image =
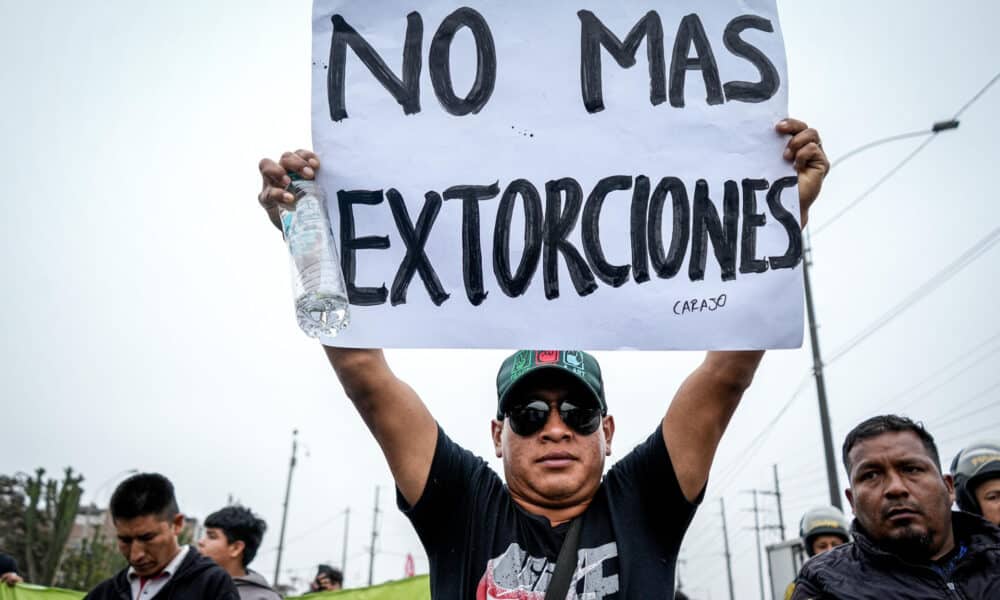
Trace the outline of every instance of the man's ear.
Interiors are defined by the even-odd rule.
[[[613,416],[607,415],[602,420],[602,428],[604,433],[606,444],[606,456],[610,456],[612,453],[612,440],[615,430],[615,424]]]
[[[851,488],[846,488],[844,492],[849,504],[851,506],[852,512],[854,509],[854,505],[853,494]]]
[[[954,483],[954,477],[950,474],[943,474],[943,479],[948,490],[950,502],[950,504],[955,504],[956,498]]]
[[[491,422],[491,435],[493,440],[495,451],[496,458],[503,458],[502,447],[502,437],[504,422],[494,419]]]
[[[171,525],[174,531],[174,535],[179,535],[183,530],[185,523],[185,516],[181,513],[179,513],[174,516],[172,520]]]
[[[245,542],[241,540],[238,540],[229,545],[229,549],[230,557],[234,559],[239,558],[245,550]]]

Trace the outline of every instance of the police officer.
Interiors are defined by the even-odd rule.
[[[961,450],[955,457],[950,468],[954,481],[957,504],[961,510],[979,515],[996,525],[1000,525],[1000,443],[987,441],[972,444]]]
[[[849,526],[845,516],[840,510],[832,506],[822,506],[810,510],[804,514],[800,523],[800,536],[807,553],[810,558],[850,541]]]
[[[811,558],[850,541],[849,525],[845,516],[840,510],[832,506],[820,506],[807,511],[803,516],[800,522],[800,536],[808,557]],[[787,600],[792,597],[795,586],[794,581],[786,589],[784,597]]]

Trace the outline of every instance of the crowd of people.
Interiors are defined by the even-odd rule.
[[[109,509],[116,534],[117,548],[129,565],[113,577],[101,583],[87,594],[87,600],[150,599],[154,597],[182,599],[257,600],[280,600],[281,596],[271,587],[263,576],[249,568],[259,549],[266,530],[266,522],[246,507],[235,505],[227,506],[211,514],[204,520],[204,532],[194,545],[180,545],[179,537],[185,525],[185,519],[179,508],[172,482],[159,473],[140,473],[130,477],[118,485],[111,498]],[[343,577],[340,571],[328,565],[320,565],[310,587],[310,591],[334,591],[342,588]],[[24,581],[12,557],[0,553],[0,581],[12,587]]]
[[[960,451],[952,462],[950,473],[943,470],[933,436],[920,424],[899,415],[881,415],[862,422],[846,436],[841,457],[851,485],[845,492],[855,517],[849,529],[841,511],[833,507],[818,507],[802,517],[801,538],[809,557],[785,597],[794,600],[876,598],[1000,598],[1000,514],[994,503],[1000,502],[1000,443],[974,442]]]
[[[413,389],[393,374],[381,350],[324,347],[333,370],[384,454],[396,483],[398,504],[415,529],[429,557],[431,596],[440,599],[627,599],[675,598],[675,570],[681,542],[705,491],[715,452],[763,357],[762,351],[710,352],[681,385],[647,438],[604,473],[616,429],[598,361],[585,351],[519,351],[502,361],[496,379],[496,410],[491,426],[495,455],[502,460],[503,477],[448,436]],[[1000,450],[993,444],[974,444],[955,457],[950,474],[943,470],[933,438],[921,425],[903,417],[882,414],[858,424],[844,439],[842,460],[850,484],[845,493],[855,516],[851,525],[833,508],[813,511],[803,517],[801,530],[808,557],[789,595],[793,599],[1000,598]],[[170,481],[158,474],[138,474],[121,483],[111,499],[111,513],[128,567],[90,592],[87,598],[276,599],[262,576],[249,569],[264,531],[264,523],[243,507],[227,507],[209,516],[198,548],[179,545],[177,537],[183,524]],[[785,119],[775,129],[789,140],[783,155],[796,169],[803,227],[829,167],[818,133],[799,120]],[[290,174],[312,180],[321,164],[313,152],[301,150],[259,163],[264,185],[258,199],[279,230],[278,208],[293,205]],[[332,571],[318,576],[316,586],[334,586],[338,574]]]

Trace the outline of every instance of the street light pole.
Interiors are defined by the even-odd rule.
[[[297,459],[297,448],[298,444],[297,439],[298,432],[296,428],[293,432],[293,441],[284,501],[278,549],[273,582],[273,586],[277,588],[279,584],[279,580],[282,556],[283,555],[285,534],[292,478]]]
[[[806,309],[810,335],[813,363],[813,372],[816,385],[825,458],[830,504],[842,510],[842,504],[840,499],[836,460],[833,447],[833,440],[823,370],[823,363],[819,345],[818,332],[809,271],[811,266],[811,244],[807,235],[806,243],[804,248],[803,275]],[[883,138],[860,146],[846,153],[832,163],[831,167],[840,165],[846,160],[874,147],[900,140],[919,136],[936,135],[944,131],[957,129],[961,122],[956,119],[934,122],[930,129]]]

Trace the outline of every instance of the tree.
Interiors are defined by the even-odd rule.
[[[110,578],[116,573],[127,566],[126,560],[118,551],[114,541],[106,538],[99,524],[94,526],[91,536],[82,540],[78,546],[67,548],[64,554],[56,583],[58,587],[79,590],[91,590],[100,582]]]
[[[25,530],[24,516],[26,503],[22,485],[17,478],[4,475],[0,475],[0,550],[14,557],[22,568],[26,565]]]
[[[54,479],[44,479],[45,470],[39,467],[33,477],[21,473],[13,477],[0,477],[0,546],[6,549],[19,563],[27,580],[36,584],[48,586],[52,585],[77,514],[83,490],[80,486],[84,478],[74,474],[72,468],[66,468],[62,482]]]

